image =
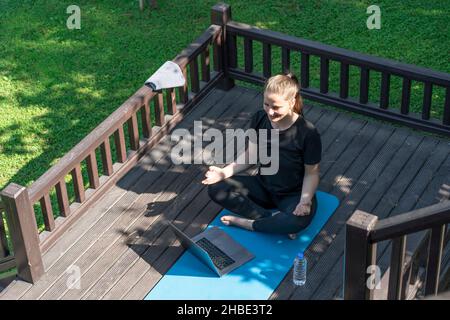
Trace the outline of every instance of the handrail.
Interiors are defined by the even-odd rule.
[[[345,109],[346,110],[422,130],[443,135],[450,136],[450,74],[443,72],[370,55],[332,46],[309,40],[300,38],[234,21],[230,21],[226,24],[228,65],[227,73],[234,79],[260,84],[264,84],[265,80],[272,75],[272,45],[281,48],[281,61],[275,63],[280,63],[283,71],[291,70],[291,51],[301,55],[300,64],[300,71],[301,93],[304,98]],[[419,81],[423,86],[422,100],[420,114],[411,111],[412,81]],[[391,91],[390,86],[392,76],[398,77],[402,80],[400,108],[393,108],[390,102]],[[434,103],[433,88],[440,87],[445,91],[443,99],[443,112],[439,119],[432,117],[432,107]],[[310,57],[316,57],[320,58],[319,87],[312,87],[310,81]],[[253,42],[258,42],[262,44],[263,73],[254,72],[254,61]],[[350,90],[350,80],[356,76],[349,72],[351,66],[360,69],[360,75],[355,77],[359,79],[359,93],[353,94]],[[370,80],[372,71],[380,73],[378,98],[374,98],[371,92],[371,87],[375,84]],[[244,53],[243,66],[238,64],[238,57],[237,37],[243,38],[244,44],[243,49]],[[330,90],[330,81],[336,81],[330,77],[330,72],[337,72],[339,88],[336,93]],[[340,70],[330,69],[330,61],[340,64]]]
[[[137,92],[127,100],[116,110],[66,154],[53,166],[37,179],[29,188],[29,195],[32,203],[36,202],[52,187],[56,184],[69,172],[73,169],[74,165],[79,163],[85,159],[90,153],[108,137],[114,133],[118,126],[122,124],[143,104],[145,99],[152,99],[156,94],[143,85]]]
[[[405,213],[378,221],[374,229],[370,233],[369,240],[374,243],[425,230],[450,222],[450,201],[443,201],[443,202],[423,208],[418,209]]]
[[[238,35],[248,37],[252,39],[277,45],[289,49],[303,51],[312,54],[320,55],[334,60],[338,60],[349,64],[367,67],[374,69],[408,77],[412,79],[427,82],[433,82],[438,85],[450,87],[450,74],[410,64],[404,63],[389,59],[374,56],[333,46],[310,40],[304,39],[267,29],[263,29],[243,23],[233,21],[227,22],[227,32]]]

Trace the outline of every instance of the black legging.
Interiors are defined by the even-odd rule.
[[[277,195],[269,192],[264,185],[258,176],[237,175],[208,186],[208,194],[213,201],[236,214],[255,221],[253,223],[253,230],[262,232],[282,234],[290,234],[297,233],[308,226],[315,214],[317,209],[317,200],[315,194],[312,200],[311,213],[305,216],[296,216],[293,213],[300,200],[301,192],[285,195]],[[268,210],[277,208],[280,212],[272,216],[272,210]]]

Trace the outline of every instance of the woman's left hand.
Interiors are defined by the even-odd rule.
[[[293,213],[294,215],[299,216],[306,216],[310,214],[311,212],[311,203],[304,203],[300,202],[295,209]]]

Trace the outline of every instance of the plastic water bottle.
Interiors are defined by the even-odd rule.
[[[307,261],[305,257],[304,256],[303,252],[299,252],[297,256],[294,261],[293,280],[294,284],[298,286],[303,286],[306,282]]]

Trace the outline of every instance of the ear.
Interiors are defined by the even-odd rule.
[[[295,97],[293,98],[289,101],[289,104],[290,108],[293,108],[295,105],[296,100]]]

